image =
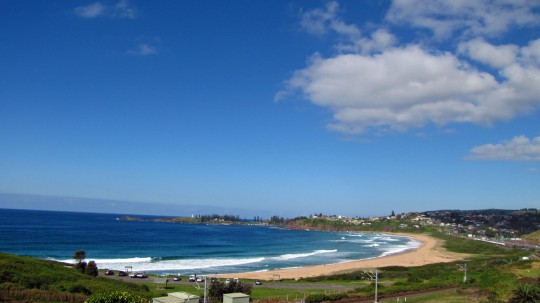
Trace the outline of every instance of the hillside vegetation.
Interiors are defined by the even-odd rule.
[[[149,297],[148,286],[126,283],[121,281],[86,275],[79,272],[73,268],[62,263],[0,253],[0,302],[83,302],[89,298],[92,294],[104,294],[116,291],[125,291],[145,297]]]
[[[536,244],[539,244],[540,242],[540,230],[537,231],[529,234],[527,234],[522,236],[522,238],[529,240]]]

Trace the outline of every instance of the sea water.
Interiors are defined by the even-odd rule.
[[[162,274],[169,273],[198,273],[202,274],[259,271],[344,262],[361,259],[368,259],[397,253],[416,248],[421,245],[417,241],[404,237],[375,233],[327,232],[300,230],[290,230],[272,227],[251,225],[215,225],[170,223],[146,221],[126,221],[118,219],[123,215],[112,214],[82,213],[0,209],[0,251],[8,253],[73,263],[72,256],[76,250],[85,250],[87,261],[94,260],[99,268],[123,270],[130,265],[134,271],[143,271]],[[148,219],[153,217],[141,216]]]

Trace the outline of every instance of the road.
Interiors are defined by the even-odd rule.
[[[351,286],[346,286],[335,284],[316,284],[312,283],[308,284],[289,284],[281,282],[271,282],[263,281],[263,285],[253,285],[254,288],[261,288],[284,289],[309,290],[315,289],[337,291],[348,291],[353,290],[357,287]],[[106,276],[101,274],[99,275],[111,279],[122,280],[126,282],[141,283],[151,283],[155,281],[155,277],[150,277],[142,279],[136,278],[132,278],[128,276],[122,277],[116,275]],[[180,281],[173,281],[173,278],[168,278],[169,280],[168,284],[170,285],[181,284],[197,286],[197,283],[187,281],[185,278]],[[199,282],[198,284],[202,287],[204,287],[204,282]]]

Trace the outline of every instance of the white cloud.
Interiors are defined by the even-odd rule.
[[[325,34],[334,33],[338,34],[340,41],[336,46],[337,50],[342,53],[353,52],[359,52],[364,53],[377,52],[387,48],[395,44],[396,40],[394,36],[385,29],[378,29],[371,33],[370,37],[363,37],[360,28],[353,24],[349,24],[340,19],[338,15],[340,10],[337,2],[333,1],[328,3],[324,9],[316,9],[303,13],[301,21],[302,28],[309,33],[320,36]]]
[[[434,0],[427,1],[422,0],[394,0],[386,16],[387,21],[397,24],[405,24],[413,27],[431,30],[435,37],[441,39],[450,37],[453,33],[459,33],[468,36],[494,36],[503,34],[514,26],[535,26],[540,24],[540,14],[538,10],[540,2],[536,0]]]
[[[302,15],[301,24],[302,28],[308,32],[315,35],[322,35],[326,34],[330,31],[334,31],[339,34],[349,37],[360,36],[360,31],[356,26],[347,24],[338,18],[337,14],[339,11],[339,3],[332,1],[326,5],[325,9],[315,9],[307,12]]]
[[[157,54],[157,49],[153,46],[146,43],[142,43],[138,45],[136,49],[131,50],[127,53],[134,55],[141,56],[145,56],[150,55]]]
[[[76,7],[74,10],[77,15],[84,18],[93,18],[100,17],[105,15],[107,10],[106,6],[105,6],[99,2],[94,2],[96,3],[88,4],[90,5]]]
[[[114,17],[124,18],[133,19],[136,17],[136,9],[129,4],[127,0],[121,0],[112,7],[113,9],[113,13],[112,13]]]
[[[297,71],[287,83],[287,91],[301,91],[305,97],[315,104],[331,109],[334,115],[335,122],[329,125],[330,129],[352,133],[361,133],[370,127],[389,128],[395,130],[402,130],[423,125],[430,122],[442,125],[452,121],[482,123],[489,123],[494,119],[503,119],[508,115],[504,110],[489,109],[492,102],[486,98],[488,94],[497,90],[500,86],[491,75],[479,72],[465,65],[449,53],[431,54],[416,46],[401,48],[394,48],[375,55],[346,54],[327,59],[315,58],[307,68]]]
[[[117,18],[134,19],[137,14],[135,8],[129,4],[127,0],[122,0],[112,5],[105,5],[99,2],[95,2],[87,5],[77,7],[73,10],[77,16],[84,18],[95,18],[102,17]]]
[[[486,160],[504,160],[527,161],[540,161],[540,137],[530,139],[524,136],[517,136],[510,140],[497,144],[488,144],[476,147],[471,150],[470,159],[479,160],[481,159]]]
[[[348,25],[339,19],[339,4],[332,2],[324,8],[306,12],[302,20],[305,29],[313,33],[324,34],[334,31],[342,38],[336,46],[339,53],[326,58],[317,53],[313,55],[306,68],[295,71],[292,77],[285,82],[285,88],[274,96],[277,101],[299,93],[306,99],[316,105],[327,108],[332,114],[333,120],[326,126],[332,130],[345,133],[363,133],[370,129],[402,131],[430,124],[442,126],[452,123],[471,123],[483,125],[490,125],[498,121],[509,120],[520,114],[532,111],[540,107],[540,38],[523,47],[511,44],[495,45],[479,38],[460,43],[454,54],[450,49],[443,53],[415,43],[399,46],[396,38],[383,26],[373,31],[369,37],[360,35],[360,30],[355,25]],[[450,6],[447,11],[441,11],[444,22],[463,23],[458,17],[450,18],[452,14],[464,13],[473,14],[470,10],[471,6],[486,5],[483,1],[456,1],[434,1],[430,4],[415,6],[425,14],[435,7]],[[396,7],[408,8],[409,3],[419,4],[415,0],[405,1],[396,0],[392,6],[395,14]],[[517,9],[519,5],[530,7],[520,1],[508,4],[509,9],[525,15],[526,9]],[[336,19],[346,27],[358,29],[357,31],[341,31],[332,25]],[[479,70],[478,62],[493,68],[486,71]],[[485,32],[495,32],[495,27],[485,23]],[[499,13],[500,0],[491,11]],[[502,23],[506,26],[496,28],[505,30],[511,23]]]
[[[475,39],[459,45],[459,51],[466,54],[474,60],[491,66],[495,68],[503,68],[515,63],[519,47],[515,45],[509,45],[495,46],[488,43],[481,39]]]

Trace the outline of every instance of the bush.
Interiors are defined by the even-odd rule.
[[[91,295],[93,293],[84,286],[79,284],[76,284],[69,288],[69,292],[72,293],[79,293],[87,295]]]
[[[100,294],[91,296],[85,303],[148,303],[152,301],[152,300],[141,296],[135,295],[125,291],[116,291],[106,294]]]
[[[99,273],[98,270],[97,266],[95,262],[96,261],[90,261],[87,265],[84,271],[85,274],[95,277],[97,277]]]
[[[518,285],[518,287],[512,291],[513,294],[509,302],[512,303],[538,302],[540,302],[540,287],[533,284],[523,283]]]
[[[85,272],[87,265],[87,263],[85,262],[79,262],[75,264],[74,267],[76,269],[80,272],[83,273]]]
[[[306,297],[305,302],[308,303],[317,303],[325,301],[327,301],[327,296],[323,294],[314,294]]]
[[[307,296],[305,302],[308,303],[317,303],[325,301],[337,301],[348,297],[348,295],[340,293],[338,294],[331,294],[327,295],[323,294],[316,294]]]

